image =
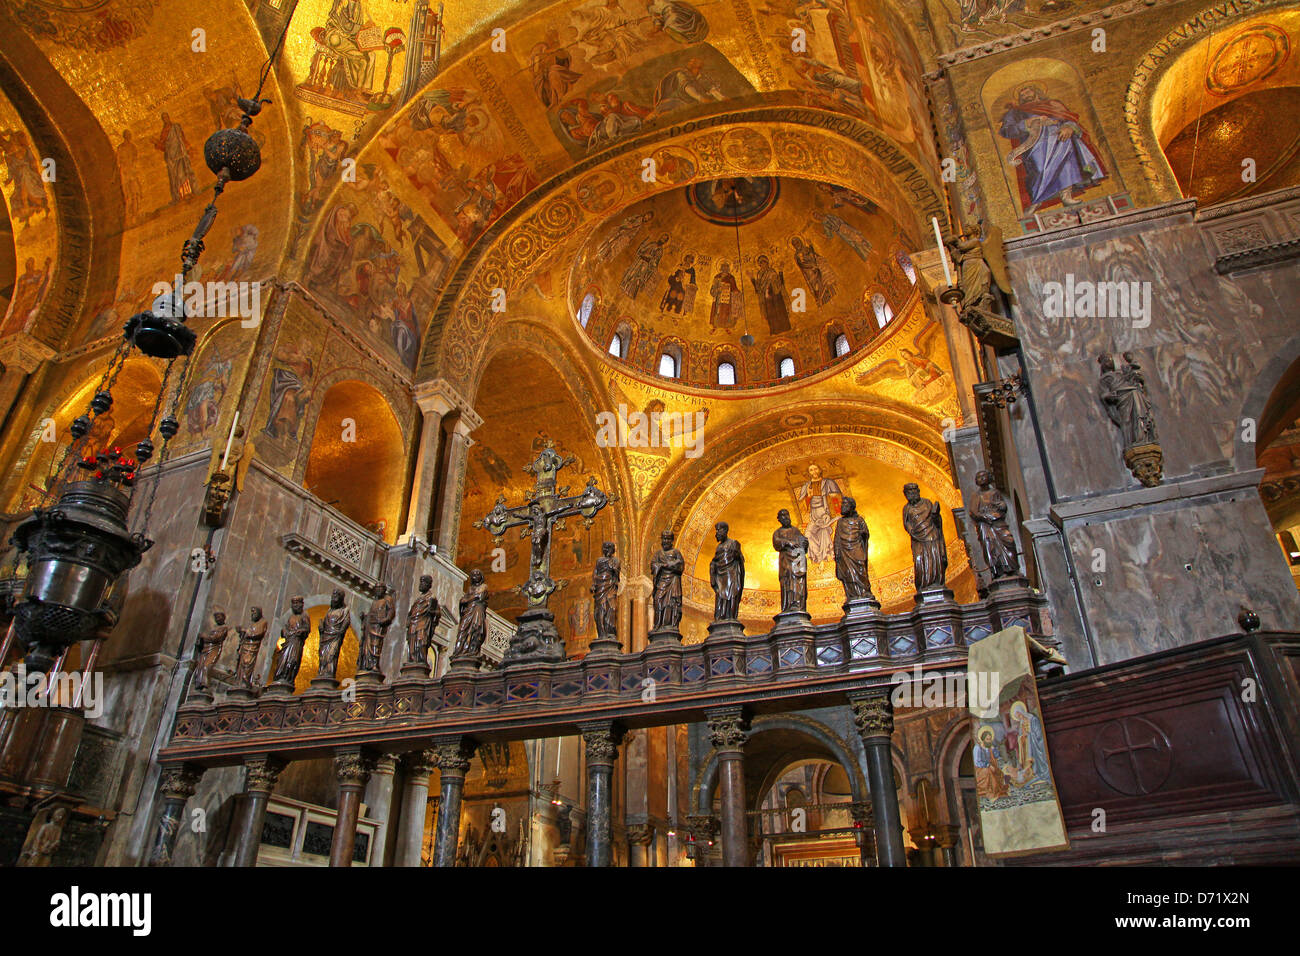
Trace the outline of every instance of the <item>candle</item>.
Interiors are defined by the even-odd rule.
[[[945,284],[951,287],[953,283],[950,271],[939,224],[936,217],[932,217],[932,221],[938,249],[945,277]]]
[[[233,440],[239,417],[239,411],[236,410],[221,463],[221,471],[225,470],[229,453]]]
[[[563,742],[563,737],[557,739],[557,750],[556,773],[556,777],[559,778],[561,770],[561,758]]]

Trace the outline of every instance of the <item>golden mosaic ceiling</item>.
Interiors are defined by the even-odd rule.
[[[662,354],[674,356],[675,378],[695,386],[716,387],[718,363],[727,362],[735,368],[735,386],[769,384],[780,377],[779,360],[791,357],[797,378],[839,363],[871,342],[907,296],[916,272],[905,252],[900,226],[870,198],[840,187],[798,178],[757,176],[706,181],[661,193],[622,210],[590,235],[575,258],[568,292],[573,314],[600,355],[617,364],[652,376],[659,373]],[[834,340],[843,334],[849,353],[837,355]],[[621,355],[611,355],[611,341],[617,333]]]
[[[1152,98],[1152,113],[1156,135],[1184,195],[1194,196],[1206,204],[1284,185],[1300,175],[1300,133],[1295,122],[1279,122],[1279,117],[1295,117],[1300,109],[1300,10],[1288,10],[1242,20],[1188,48],[1161,79]],[[1253,163],[1254,178],[1243,175],[1243,159]]]

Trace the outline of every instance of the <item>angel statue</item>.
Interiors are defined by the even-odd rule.
[[[1000,228],[980,219],[978,232],[964,233],[958,238],[948,242],[957,270],[957,285],[962,295],[958,318],[982,340],[990,340],[991,344],[1007,344],[1006,340],[1015,339],[1015,331],[1010,319],[998,311],[998,290],[1010,298],[1012,287]]]

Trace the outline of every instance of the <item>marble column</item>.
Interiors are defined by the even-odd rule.
[[[367,818],[376,822],[370,861],[371,866],[390,866],[396,851],[395,834],[392,829],[396,798],[394,794],[394,778],[396,770],[396,758],[388,753],[377,757],[373,770],[363,792],[362,802],[367,807]]]
[[[711,742],[718,755],[718,782],[721,805],[721,832],[723,865],[729,867],[743,867],[748,865],[748,848],[743,756],[743,749],[749,733],[749,724],[742,707],[727,707],[706,711]]]
[[[875,829],[878,865],[882,867],[897,867],[906,866],[901,820],[892,763],[891,738],[893,730],[892,704],[886,691],[850,695],[850,706],[855,724],[864,746]]]
[[[647,645],[651,621],[650,598],[653,591],[653,583],[648,576],[639,576],[629,581],[627,587],[631,598],[630,617],[630,642],[626,647],[629,652],[634,653],[644,650]]]
[[[148,865],[152,867],[171,866],[172,857],[183,820],[186,802],[194,795],[205,768],[192,765],[184,765],[180,767],[164,767],[161,772],[159,788],[163,798],[163,806],[155,840],[148,859]]]
[[[437,765],[440,771],[440,811],[438,816],[433,857],[433,867],[454,867],[456,858],[464,781],[477,745],[468,738],[458,736],[437,740],[433,749],[437,756]]]
[[[579,724],[585,744],[587,779],[587,867],[609,867],[613,861],[612,828],[612,784],[613,768],[624,732],[620,726],[609,720]]]
[[[362,794],[375,764],[375,757],[361,749],[338,750],[335,757],[335,771],[339,786],[337,816],[331,846],[329,867],[350,867],[352,863]]]
[[[406,776],[402,807],[400,844],[398,850],[397,865],[403,867],[420,867],[424,840],[430,775],[437,764],[437,752],[430,749],[405,754],[404,765]]]
[[[246,759],[247,777],[244,799],[233,824],[231,837],[234,845],[234,853],[231,865],[235,867],[252,867],[256,864],[269,797],[273,790],[280,774],[286,766],[285,761],[272,756],[261,756]]]
[[[408,508],[405,541],[415,535],[427,544],[432,540],[434,519],[439,504],[433,500],[438,488],[438,469],[442,462],[442,421],[464,402],[459,393],[439,377],[437,381],[421,382],[415,389],[415,400],[422,416],[420,427],[420,449],[416,452],[415,469],[411,476],[411,504]]]
[[[52,360],[56,354],[52,349],[25,333],[15,333],[0,341],[0,365],[4,369],[0,374],[0,422],[4,421],[17,403],[29,376],[45,362]],[[61,444],[67,441],[67,435],[57,435],[57,441]]]
[[[629,867],[653,867],[655,863],[651,849],[655,834],[655,826],[644,823],[629,824],[626,829],[626,835],[628,846]]]
[[[446,475],[442,485],[442,499],[439,504],[438,539],[437,544],[439,551],[450,561],[454,562],[458,543],[461,512],[469,449],[472,443],[470,433],[483,422],[471,409],[462,408],[448,438],[449,446]]]
[[[943,867],[955,867],[959,866],[957,847],[960,837],[960,829],[957,825],[941,824],[936,827],[936,841],[941,853]]]

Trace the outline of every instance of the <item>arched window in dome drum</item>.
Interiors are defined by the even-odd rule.
[[[896,260],[911,284],[915,285],[917,281],[917,275],[915,267],[907,253],[900,249],[895,254]]]
[[[796,372],[795,363],[792,357],[786,356],[779,359],[778,364],[778,375],[782,378],[795,376]]]
[[[675,356],[668,352],[661,353],[659,364],[659,374],[664,377],[673,378],[678,378],[678,362]]]
[[[625,342],[621,332],[616,332],[611,340],[608,353],[617,358],[625,358]]]
[[[582,327],[586,328],[595,303],[595,297],[593,293],[588,293],[583,300],[578,311],[578,319]]]
[[[719,385],[735,385],[736,381],[735,367],[732,362],[724,360],[718,363],[717,370],[717,381]]]
[[[877,292],[872,295],[871,300],[874,313],[879,327],[883,329],[886,325],[895,316],[892,309],[882,293]]]
[[[834,353],[836,358],[846,356],[850,350],[850,344],[846,334],[840,333],[834,338]]]

